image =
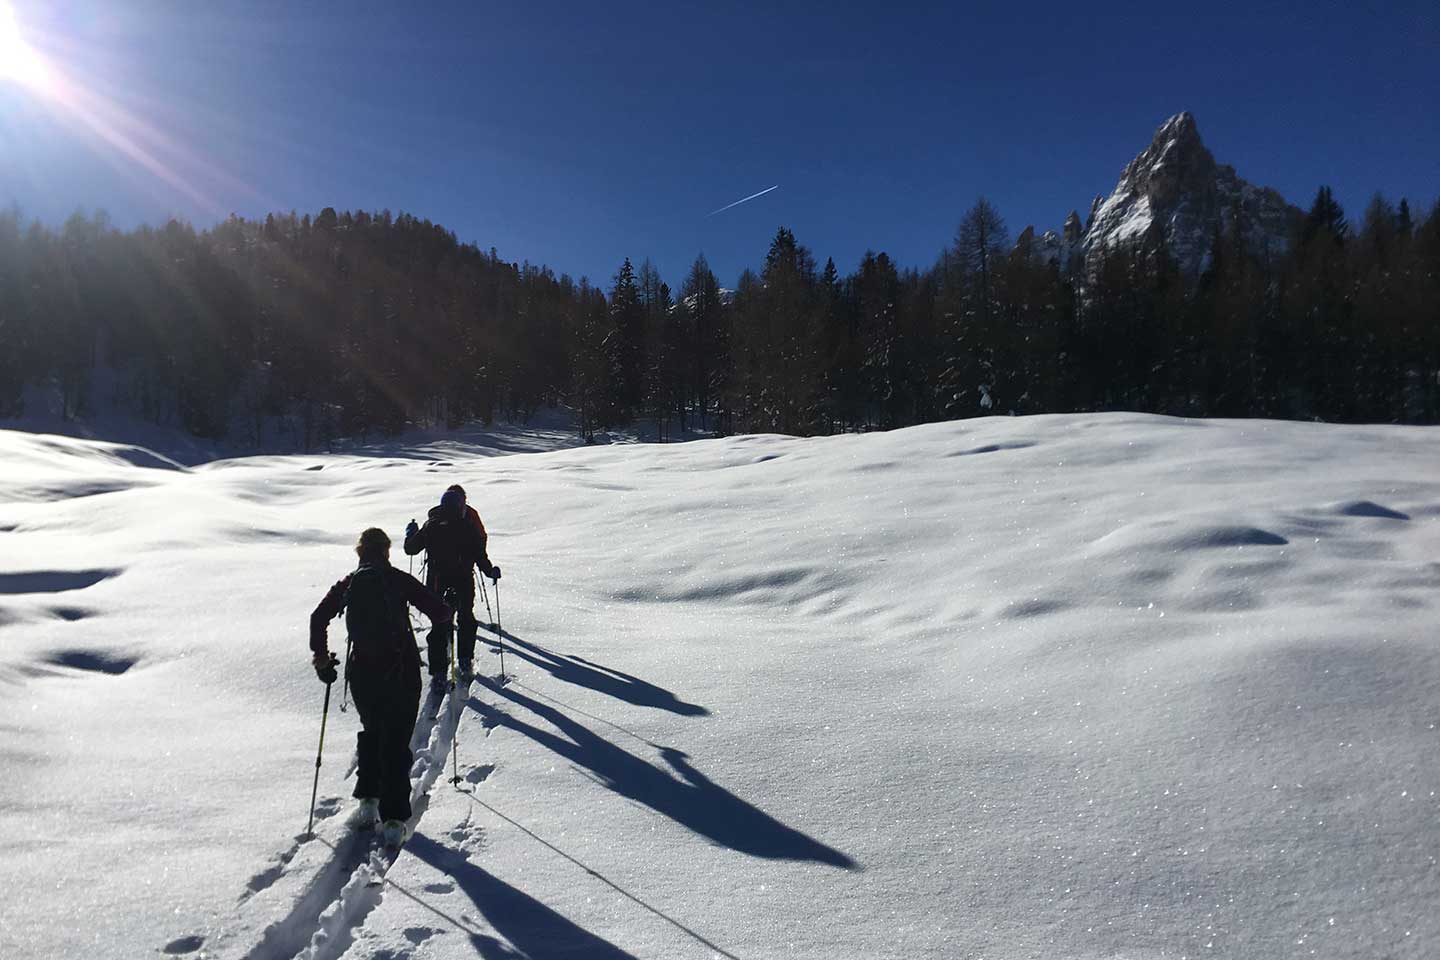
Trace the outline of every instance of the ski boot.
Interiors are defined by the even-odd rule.
[[[354,830],[372,829],[379,823],[379,815],[378,798],[366,797],[361,798],[356,808],[347,819],[347,825]]]
[[[386,820],[381,831],[384,846],[391,848],[399,848],[408,837],[408,832],[405,822],[398,820]]]

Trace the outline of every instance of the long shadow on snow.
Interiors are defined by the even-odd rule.
[[[490,690],[541,717],[565,733],[565,738],[527,723],[502,710],[472,699],[469,704],[495,723],[516,730],[563,757],[593,772],[603,785],[650,808],[714,842],[748,855],[769,859],[813,861],[847,869],[859,869],[859,865],[847,855],[789,827],[711,781],[689,764],[687,754],[672,748],[660,748],[664,758],[683,780],[621,749],[554,708],[486,678],[481,681]]]
[[[600,960],[636,960],[634,956],[606,940],[587,931],[524,892],[500,880],[466,859],[463,853],[443,846],[426,836],[418,833],[407,842],[405,850],[452,878],[471,900],[478,912],[517,949],[519,953],[447,916],[448,920],[467,932],[478,954],[486,960],[511,960],[521,956],[535,960],[582,957]]]
[[[669,691],[621,671],[570,655],[560,655],[538,645],[522,640],[505,630],[506,652],[545,670],[557,679],[593,690],[639,706],[653,707],[688,716],[708,716],[710,712],[705,707],[685,702]],[[488,637],[481,638],[493,648],[497,642]]]
[[[713,957],[740,960],[735,955],[716,944],[678,920],[658,909],[606,877],[563,849],[547,840],[476,795],[474,790],[464,790],[473,804],[482,808],[558,856],[566,860],[592,878],[653,915],[708,949]]]

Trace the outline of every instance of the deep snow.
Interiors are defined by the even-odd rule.
[[[1440,945],[1439,657],[1432,621],[1440,582],[1440,452],[1433,429],[1189,420],[1115,414],[964,421],[872,435],[803,440],[771,436],[504,455],[485,438],[342,455],[252,457],[187,467],[140,448],[0,431],[0,828],[7,839],[0,953],[8,957],[272,956],[427,957],[1431,957]],[[508,685],[493,655],[459,717],[460,790],[450,785],[446,710],[416,772],[432,782],[414,837],[380,886],[368,886],[343,838],[355,715],[330,708],[317,840],[303,841],[323,690],[307,664],[305,621],[326,588],[353,564],[348,545],[364,525],[399,531],[458,480],[484,515],[501,580]]]

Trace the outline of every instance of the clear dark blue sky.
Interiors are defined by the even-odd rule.
[[[1355,220],[1374,190],[1426,207],[1440,192],[1440,2],[1205,3],[1175,14],[1166,3],[1073,2],[799,4],[226,2],[0,0],[13,6],[24,37],[54,61],[50,79],[21,84],[0,63],[0,201],[47,222],[103,207],[122,228],[179,215],[204,228],[230,212],[257,218],[269,210],[392,209],[430,218],[513,261],[527,260],[607,284],[623,257],[652,259],[674,288],[699,251],[729,286],[744,266],[758,266],[778,225],[848,272],[867,248],[887,251],[903,265],[929,265],[977,195],[989,196],[1015,233],[1029,223],[1057,228],[1068,211],[1113,188],[1120,171],[1171,113],[1190,109],[1216,158],[1305,207],[1320,184],[1330,184]],[[777,183],[780,189],[714,217],[708,212]]]

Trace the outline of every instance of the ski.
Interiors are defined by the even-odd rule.
[[[353,829],[335,848],[335,860],[340,864],[340,868],[346,875],[351,874],[370,858],[377,831],[373,828]]]
[[[368,862],[370,875],[366,886],[375,887],[382,886],[389,869],[393,866],[403,849],[405,843],[413,833],[407,825],[405,834],[397,843],[389,844],[383,842],[372,852]]]

